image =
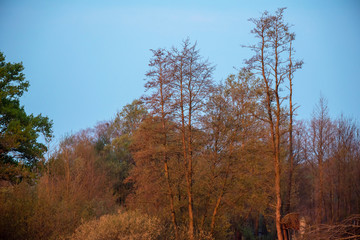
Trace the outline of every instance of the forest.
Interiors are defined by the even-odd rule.
[[[293,100],[293,89],[299,80],[295,74],[302,69],[303,61],[297,58],[294,47],[295,33],[284,19],[285,9],[281,8],[273,13],[265,11],[258,17],[249,20],[252,25],[253,44],[242,46],[251,50],[252,54],[236,72],[220,82],[212,78],[216,66],[200,54],[198,44],[186,37],[178,47],[151,49],[152,56],[148,62],[148,70],[145,74],[145,93],[125,106],[110,119],[100,122],[94,127],[64,137],[54,151],[48,151],[48,144],[53,137],[51,120],[41,115],[27,114],[19,99],[28,90],[29,84],[23,72],[23,64],[6,62],[4,53],[0,53],[0,239],[72,239],[76,240],[125,239],[172,239],[176,240],[225,239],[360,239],[360,129],[357,120],[343,115],[332,118],[326,97],[320,96],[314,107],[311,119],[297,119],[298,104]]]

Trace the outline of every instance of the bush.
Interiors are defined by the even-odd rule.
[[[34,206],[35,198],[34,194],[33,187],[24,182],[17,185],[12,185],[4,187],[0,187],[0,239],[6,239],[10,240],[13,239],[20,240],[25,239],[29,239],[28,232],[29,231],[28,222],[34,212]]]
[[[72,236],[71,239],[76,240],[124,240],[128,239],[135,240],[145,240],[158,239],[163,229],[163,227],[159,219],[135,212],[129,211],[127,212],[123,211],[119,211],[118,214],[110,215],[105,215],[96,220],[90,221],[83,224],[78,228]]]

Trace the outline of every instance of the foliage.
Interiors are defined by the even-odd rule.
[[[143,104],[140,100],[134,100],[131,104],[127,104],[121,111],[117,113],[115,119],[108,122],[98,124],[95,128],[95,148],[98,155],[103,160],[102,164],[113,181],[113,191],[117,202],[124,205],[126,197],[133,191],[133,183],[126,180],[134,164],[133,156],[132,156],[130,148],[134,134],[141,123],[146,118],[147,112]]]
[[[0,189],[0,232],[0,239],[17,240],[22,240],[29,239],[29,233],[32,233],[32,229],[28,224],[31,218],[34,213],[34,207],[36,203],[36,196],[33,187],[29,186],[26,182],[21,182],[20,184],[13,186],[2,186]]]
[[[60,148],[49,160],[44,171],[34,186],[28,184],[24,181],[18,185],[11,185],[2,187],[0,197],[2,203],[0,207],[1,220],[0,225],[0,236],[6,236],[1,239],[54,239],[61,236],[65,237],[73,232],[81,223],[110,212],[114,209],[115,204],[111,189],[111,182],[106,173],[104,168],[95,152],[89,132],[85,131],[76,135],[67,138],[61,143]]]
[[[90,221],[81,225],[74,233],[71,238],[73,240],[123,240],[131,239],[134,240],[144,240],[159,239],[160,234],[163,230],[161,223],[157,218],[142,214],[138,212],[124,211],[119,210],[117,214],[100,216],[100,219]]]
[[[215,84],[212,80],[213,66],[201,57],[196,45],[187,40],[178,48],[152,50],[145,86],[147,94],[127,105],[110,120],[99,123],[94,128],[81,131],[62,140],[57,149],[47,160],[30,169],[32,159],[37,163],[44,152],[22,159],[17,147],[25,143],[25,134],[35,131],[34,139],[41,133],[49,138],[50,131],[48,119],[17,132],[16,127],[26,123],[27,116],[19,104],[19,98],[28,89],[28,82],[24,80],[21,64],[1,63],[2,109],[8,109],[2,116],[0,150],[4,151],[6,146],[12,146],[11,151],[1,153],[0,176],[0,239],[7,239],[192,239],[272,239],[284,237],[278,227],[295,226],[286,222],[286,213],[297,224],[299,219],[306,219],[309,226],[303,238],[358,238],[358,215],[342,222],[351,214],[360,212],[360,128],[355,120],[342,116],[333,120],[328,111],[325,99],[321,99],[310,121],[293,121],[295,105],[291,102],[293,73],[302,66],[302,61],[294,61],[292,44],[294,38],[283,18],[284,9],[279,9],[274,15],[266,12],[259,18],[250,20],[255,24],[253,32],[261,41],[249,47],[256,53],[237,74],[230,75],[223,83]],[[311,226],[315,220],[324,224]],[[284,91],[283,87],[289,87],[289,92]],[[120,207],[121,211],[114,213]]]
[[[0,164],[0,173],[1,181],[5,181],[13,183],[19,183],[23,181],[25,181],[30,184],[34,184],[35,179],[36,177],[36,173],[35,171],[31,171],[28,166],[25,165],[20,162],[20,163],[16,164],[8,163],[4,163]]]
[[[48,118],[41,115],[35,116],[33,114],[27,115],[23,106],[20,105],[20,97],[28,90],[29,82],[25,80],[25,75],[21,72],[24,70],[22,63],[13,63],[5,62],[5,56],[0,51],[0,137],[0,158],[1,164],[8,163],[15,164],[20,161],[26,165],[32,167],[34,167],[41,158],[47,149],[45,145],[38,141],[39,134],[42,134],[48,141],[52,136],[52,123]]]

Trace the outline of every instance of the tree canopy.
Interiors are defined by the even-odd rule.
[[[0,239],[32,240],[53,239],[161,239],[172,240],[285,239],[360,239],[360,126],[356,120],[342,116],[335,119],[330,115],[325,98],[321,98],[310,120],[297,120],[296,104],[293,100],[293,84],[299,80],[295,74],[302,66],[302,62],[295,59],[293,44],[295,35],[283,18],[284,7],[272,14],[266,11],[259,18],[249,19],[255,25],[252,31],[256,42],[248,46],[254,54],[237,73],[231,74],[222,83],[213,80],[214,66],[202,57],[196,44],[187,39],[178,47],[153,49],[145,82],[146,94],[125,106],[112,119],[101,122],[95,126],[66,137],[42,164],[37,164],[47,149],[38,139],[41,134],[46,139],[51,137],[51,122],[47,117],[27,115],[19,100],[28,89],[30,83],[25,80],[22,63],[6,63],[4,56],[0,55],[1,104],[0,175]],[[19,175],[26,178],[25,172],[37,177],[35,181],[16,181]]]
[[[4,54],[0,51],[0,160],[1,164],[9,163],[14,164],[21,162],[25,165],[33,167],[42,158],[47,149],[44,143],[42,143],[38,140],[40,135],[44,136],[45,140],[50,140],[52,136],[52,121],[40,114],[36,116],[26,113],[24,107],[20,103],[20,99],[23,94],[28,91],[29,86],[29,81],[26,80],[23,72],[24,68],[22,63],[14,63],[6,62]]]

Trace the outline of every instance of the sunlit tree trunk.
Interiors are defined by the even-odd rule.
[[[211,220],[210,231],[211,234],[213,234],[215,226],[215,221],[217,213],[221,203],[223,197],[225,192],[225,190],[227,183],[230,171],[230,167],[231,165],[230,161],[228,161],[226,169],[225,175],[221,189],[214,208]]]
[[[180,239],[179,238],[178,233],[178,228],[176,218],[174,203],[174,194],[171,183],[169,170],[168,163],[168,157],[167,153],[168,149],[167,136],[166,121],[164,107],[165,102],[164,104],[163,88],[163,84],[161,82],[160,86],[161,106],[161,119],[162,123],[163,139],[163,149],[164,147],[163,154],[164,170],[168,188],[168,192],[170,200],[171,217],[175,233],[175,236],[176,240]]]
[[[292,96],[293,92],[292,91],[293,82],[292,84],[292,43],[290,40],[289,57],[289,71],[288,75],[289,85],[289,157],[288,161],[289,169],[289,177],[288,182],[287,197],[287,201],[286,212],[290,213],[291,209],[291,197],[293,178],[294,165],[293,148],[293,115],[294,111],[293,107]]]

